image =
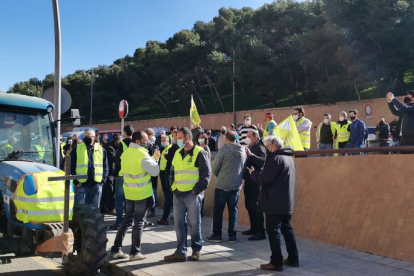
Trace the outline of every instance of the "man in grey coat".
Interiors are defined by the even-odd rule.
[[[259,211],[266,213],[266,230],[268,234],[272,254],[270,263],[261,265],[261,269],[268,270],[283,271],[283,265],[287,265],[295,267],[299,267],[298,252],[294,232],[290,222],[294,207],[295,185],[296,179],[295,164],[292,155],[293,151],[289,148],[283,149],[283,139],[272,136],[265,140],[265,144],[267,149],[270,153],[263,168],[260,172],[255,170],[253,167],[248,168],[252,178],[261,188],[259,199]],[[280,233],[284,237],[288,254],[288,258],[284,261],[282,256]]]
[[[236,143],[237,136],[234,131],[230,131],[225,134],[226,140],[226,144],[221,148],[216,156],[212,165],[212,171],[217,176],[216,181],[216,186],[214,200],[213,229],[212,235],[208,236],[206,240],[213,242],[221,242],[223,212],[226,205],[227,204],[229,216],[229,224],[228,228],[229,242],[236,242],[236,230],[238,209],[237,207],[240,191],[245,162],[247,158],[244,148],[240,145]]]

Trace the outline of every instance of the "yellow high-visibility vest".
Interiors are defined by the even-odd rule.
[[[16,207],[16,218],[24,223],[39,223],[62,222],[63,220],[64,205],[65,185],[64,181],[49,181],[48,177],[60,177],[65,175],[63,171],[51,171],[27,174],[19,181],[13,201]],[[70,220],[72,217],[72,212],[74,200],[73,186],[71,182],[70,190],[69,215]],[[30,186],[34,185],[37,189],[35,194],[31,195],[27,195],[25,192],[25,186]]]
[[[335,135],[336,129],[336,124],[335,122],[331,122],[330,125],[331,131],[333,136]],[[321,128],[324,123],[320,123],[317,129],[317,134],[318,140],[320,140],[320,136]]]
[[[340,124],[336,124],[336,128],[335,128],[337,135],[337,141],[340,142],[346,142],[348,141],[350,136],[350,132],[348,130],[348,126],[352,123],[348,121],[347,122],[347,123],[341,126]]]
[[[181,192],[185,192],[193,190],[196,184],[199,180],[199,168],[195,166],[195,163],[199,153],[203,150],[200,146],[195,146],[193,150],[193,155],[187,154],[183,160],[181,153],[182,148],[176,151],[173,160],[172,164],[174,167],[174,182],[172,185],[172,190],[175,191],[176,189]]]
[[[268,137],[270,132],[267,131],[267,126],[271,123],[273,122],[275,125],[275,126],[271,131],[275,130],[277,128],[277,124],[273,119],[267,123],[265,129],[264,127],[263,138],[267,138]]]
[[[34,145],[35,149],[36,148],[39,158],[39,159],[43,159],[45,155],[45,149],[40,145]]]
[[[5,149],[8,154],[13,152],[13,146],[11,144],[7,143],[3,148]]]
[[[64,147],[67,143],[66,142],[62,142],[61,145],[61,153],[62,157],[65,157],[64,152]]]
[[[167,166],[167,160],[165,156],[163,155],[166,153],[168,154],[169,149],[173,146],[172,145],[168,145],[162,152],[161,154],[160,165],[160,171],[165,171]]]
[[[127,148],[124,152],[121,157],[121,163],[123,174],[123,178],[124,182],[123,187],[125,198],[129,200],[142,200],[151,197],[153,193],[151,179],[151,175],[147,172],[141,167],[141,162],[144,157],[149,157],[148,150],[142,147],[137,148]]]
[[[123,151],[124,153],[128,148],[128,147],[123,140],[122,140],[120,144],[122,145]],[[118,176],[122,176],[122,164],[119,172],[118,175]],[[122,158],[122,155],[121,156]]]
[[[99,183],[102,182],[103,176],[103,151],[102,146],[95,142],[93,151],[94,171],[94,181]],[[85,143],[80,143],[82,144],[77,145],[77,150],[76,173],[78,175],[87,175],[88,171],[89,158],[88,156],[87,149]],[[87,178],[77,180],[81,183],[87,182]]]
[[[310,149],[311,145],[311,141],[310,140],[312,123],[309,119],[302,117],[296,122],[297,126],[298,127],[303,124],[306,120],[308,120],[310,124],[310,128],[309,131],[305,131],[299,132],[299,135],[301,139],[302,145],[305,148]]]

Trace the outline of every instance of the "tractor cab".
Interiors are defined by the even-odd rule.
[[[18,95],[13,94],[9,95],[2,93],[0,96],[0,162],[5,161],[20,161],[33,162],[55,166],[56,162],[53,152],[55,148],[54,143],[54,132],[51,113],[53,110],[53,105],[46,100]]]

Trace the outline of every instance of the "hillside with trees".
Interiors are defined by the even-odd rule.
[[[235,77],[237,98],[236,105],[238,110],[319,103],[332,103],[363,98],[384,97],[389,90],[399,95],[414,85],[414,0],[334,0],[301,2],[279,0],[255,10],[250,8],[236,9],[220,8],[218,15],[209,22],[196,21],[192,29],[179,31],[166,41],[148,41],[144,48],[138,48],[132,56],[128,55],[115,61],[111,65],[94,67],[94,73],[98,75],[94,85],[94,120],[101,121],[116,117],[118,104],[121,99],[128,100],[131,110],[130,116],[169,113],[174,116],[188,114],[190,94],[193,95],[200,113],[214,113],[232,110],[233,57],[236,63]],[[62,78],[62,86],[71,93],[73,100],[72,107],[78,108],[84,116],[89,117],[91,69],[81,69]],[[40,96],[43,90],[53,85],[53,75],[49,74],[42,80],[34,78],[16,84],[6,92]]]

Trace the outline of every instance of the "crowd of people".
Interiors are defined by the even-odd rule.
[[[141,240],[144,227],[153,226],[146,218],[155,216],[156,196],[159,177],[164,196],[163,213],[156,223],[160,225],[168,225],[173,219],[177,240],[177,247],[174,254],[164,257],[165,261],[173,262],[196,261],[200,259],[203,242],[201,235],[201,220],[204,202],[204,192],[209,186],[212,174],[216,175],[214,198],[213,222],[211,234],[205,239],[210,242],[222,242],[222,223],[224,208],[229,209],[228,242],[237,242],[237,227],[238,201],[242,188],[245,195],[245,205],[250,221],[250,229],[241,233],[249,236],[250,241],[264,240],[268,237],[272,254],[270,263],[260,266],[265,270],[283,271],[283,265],[299,267],[299,258],[293,229],[290,223],[294,205],[296,175],[292,149],[284,147],[284,141],[273,135],[278,125],[270,112],[265,117],[265,126],[252,124],[251,115],[244,116],[244,124],[237,129],[233,124],[222,126],[217,141],[210,130],[205,131],[198,125],[194,129],[171,127],[169,135],[163,130],[157,138],[153,129],[148,128],[143,131],[135,131],[132,125],[124,126],[123,137],[114,134],[113,141],[100,143],[95,131],[91,129],[85,132],[83,142],[74,136],[69,137],[62,149],[64,156],[71,155],[71,174],[86,175],[85,179],[75,180],[75,204],[88,204],[100,208],[103,213],[116,214],[116,223],[109,228],[118,232],[111,250],[111,258],[122,259],[129,257],[121,249],[127,230],[132,226],[132,243],[129,255],[130,260],[146,259],[141,250]],[[330,114],[326,113],[317,128],[316,135],[318,149],[347,148],[361,148],[366,134],[365,125],[358,117],[358,111],[354,109],[348,112],[340,111],[338,122],[333,122]],[[414,120],[414,92],[409,91],[405,99],[406,106],[400,103],[391,92],[386,96],[392,113],[400,117],[401,145],[413,145],[412,124]],[[295,108],[292,116],[295,122],[304,150],[310,150],[312,122],[306,118],[304,108]],[[375,133],[383,140],[389,139],[390,127],[382,117]],[[192,254],[187,260],[187,225],[190,230]],[[283,259],[281,248],[281,234],[285,238],[288,255],[287,259]],[[217,150],[213,162],[211,154]]]

